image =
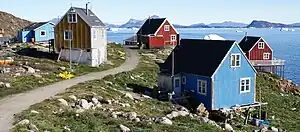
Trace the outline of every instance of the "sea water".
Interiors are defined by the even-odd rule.
[[[281,31],[277,28],[259,29],[249,29],[251,28],[243,29],[229,29],[208,28],[204,29],[177,29],[180,34],[180,38],[197,38],[202,39],[205,35],[212,34],[217,34],[226,39],[232,40],[236,40],[238,43],[244,37],[246,32],[248,36],[260,36],[264,38],[271,47],[273,49],[274,57],[277,58],[286,60],[285,73],[285,77],[294,81],[295,83],[300,84],[300,29],[295,29],[295,31]],[[138,31],[134,30],[121,30],[114,32],[108,31],[108,40],[111,41],[121,43],[126,39],[134,35]]]

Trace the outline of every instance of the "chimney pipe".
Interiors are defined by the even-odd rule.
[[[245,32],[245,41],[247,41],[247,32]]]
[[[86,15],[90,15],[89,14],[88,4],[91,2],[87,2],[86,5]]]

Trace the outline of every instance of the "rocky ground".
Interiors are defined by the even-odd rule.
[[[272,125],[269,126],[259,127],[249,124],[243,125],[245,117],[243,111],[221,112],[217,119],[215,117],[215,112],[208,112],[202,104],[194,112],[183,107],[166,102],[159,101],[151,97],[141,94],[145,92],[144,89],[151,89],[155,90],[157,86],[156,82],[158,70],[158,66],[154,62],[162,62],[170,52],[170,49],[164,51],[156,50],[149,51],[145,50],[140,51],[142,57],[139,65],[135,70],[114,75],[108,76],[101,80],[97,80],[77,85],[68,89],[66,93],[59,94],[51,99],[45,101],[39,104],[34,105],[29,109],[16,116],[17,118],[16,125],[14,131],[75,131],[167,131],[175,132],[190,131],[255,131],[271,132],[284,131],[286,130],[291,131],[298,131],[300,127],[298,123],[300,115],[298,111],[300,108],[298,104],[300,98],[297,94],[285,89],[297,88],[291,81],[285,80],[281,80],[277,77],[269,74],[260,73],[257,78],[257,90],[262,88],[262,102],[268,102],[268,105],[263,106],[262,110],[268,112],[268,119]],[[252,114],[259,112],[253,109]]]
[[[37,52],[36,56],[32,56],[32,52],[35,50],[27,50],[29,46],[23,45],[14,45],[7,48],[3,48],[0,52],[0,60],[7,60],[8,58],[14,61],[10,64],[0,64],[1,68],[0,69],[0,98],[4,97],[9,95],[18,93],[33,89],[38,87],[43,86],[62,80],[58,75],[60,73],[64,71],[68,71],[68,62],[61,61],[59,62],[56,61],[57,57],[49,58],[40,56],[43,55],[52,56],[48,53],[42,52]],[[124,51],[121,47],[114,44],[110,44],[108,48],[108,56],[109,62],[106,64],[96,68],[93,68],[87,65],[77,64],[79,65],[73,65],[74,74],[77,76],[85,74],[90,72],[99,71],[107,69],[118,66],[125,61],[125,57],[123,55],[119,55],[119,51]],[[26,56],[28,51],[31,55]]]

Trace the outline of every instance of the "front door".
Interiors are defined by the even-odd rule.
[[[173,85],[174,89],[175,97],[180,97],[181,93],[181,78],[179,77],[174,77],[174,84]]]

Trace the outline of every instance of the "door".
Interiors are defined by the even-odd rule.
[[[181,78],[179,77],[174,77],[174,84],[173,85],[174,89],[175,97],[180,97],[181,95]]]

